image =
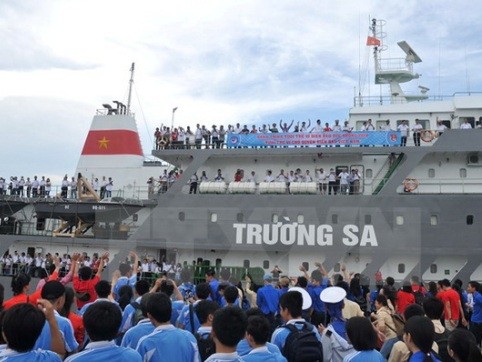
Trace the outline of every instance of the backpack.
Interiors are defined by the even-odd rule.
[[[199,352],[201,359],[201,361],[204,361],[210,356],[216,352],[214,340],[209,336],[206,337],[196,332],[194,335],[196,339]]]
[[[438,351],[437,355],[439,359],[443,362],[454,362],[454,361],[450,356],[448,352],[447,345],[448,347],[448,337],[450,333],[449,333],[447,329],[443,332],[445,333],[439,334],[435,333],[434,338],[434,342],[436,342],[439,348]]]
[[[284,325],[290,332],[287,337],[282,352],[283,356],[287,358],[288,362],[308,362],[323,361],[323,351],[321,343],[318,339],[312,325],[304,321],[301,331],[295,325],[291,324]]]
[[[404,331],[405,321],[402,315],[395,313],[391,315],[393,323],[394,323],[394,328],[390,327],[387,323],[386,326],[397,334],[397,336],[403,336]]]
[[[215,353],[215,345],[213,340],[210,335],[206,338],[202,335],[194,331],[194,313],[196,313],[194,306],[191,303],[189,306],[189,315],[191,327],[191,333],[195,336],[197,343],[199,352],[201,359],[201,361],[205,361],[209,356]]]
[[[419,290],[416,291],[411,293],[413,294],[415,299],[415,303],[419,305],[423,305],[423,302],[425,297],[423,293]]]
[[[130,303],[130,305],[134,308],[134,312],[132,315],[131,320],[131,324],[132,326],[136,326],[139,322],[141,320],[145,318],[142,312],[141,307],[139,303],[134,301],[135,302]]]

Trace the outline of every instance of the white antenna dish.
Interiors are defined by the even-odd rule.
[[[399,46],[406,54],[407,55],[406,60],[415,63],[423,62],[422,61],[421,59],[416,53],[406,41],[401,41],[397,43]]]

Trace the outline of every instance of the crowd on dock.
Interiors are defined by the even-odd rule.
[[[89,260],[86,254],[73,253],[70,257],[51,255],[52,271],[41,280],[35,292],[29,292],[31,275],[21,272],[13,276],[11,286],[14,296],[2,303],[0,345],[0,360],[5,361],[61,361],[94,361],[104,359],[119,361],[294,361],[300,360],[313,361],[482,361],[480,349],[482,329],[482,293],[479,282],[470,281],[464,290],[461,280],[432,282],[425,285],[416,277],[398,287],[392,277],[383,278],[380,272],[375,273],[375,289],[370,289],[368,277],[350,272],[342,265],[339,273],[328,273],[321,263],[315,263],[316,268],[309,274],[304,266],[300,266],[298,276],[287,276],[277,267],[256,281],[248,273],[238,279],[227,268],[206,269],[202,280],[194,282],[192,271],[186,267],[173,273],[172,263],[155,263],[156,278],[152,281],[142,278],[142,271],[150,268],[148,259],[141,260],[135,252],[131,252],[128,259],[120,263],[111,280],[102,280],[102,271],[110,259],[107,253]],[[61,276],[61,268],[68,269],[67,275]]]

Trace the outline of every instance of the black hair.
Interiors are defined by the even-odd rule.
[[[350,294],[355,297],[359,297],[362,295],[362,291],[360,285],[360,279],[356,278],[353,278],[350,282]]]
[[[84,266],[80,268],[78,273],[80,279],[86,281],[91,279],[92,277],[92,272],[93,274],[92,268],[91,268],[87,266]]]
[[[402,286],[401,290],[404,292],[408,293],[412,293],[412,286],[408,283],[404,283]]]
[[[280,298],[279,304],[282,309],[287,309],[290,314],[293,318],[297,318],[301,317],[302,313],[303,298],[301,293],[297,291],[289,291],[284,293]]]
[[[386,281],[386,284],[393,287],[395,283],[395,281],[393,277],[387,277],[385,281]]]
[[[47,270],[44,268],[42,268],[38,270],[38,277],[41,279],[47,278],[48,276]]]
[[[147,302],[147,311],[151,316],[155,320],[159,323],[164,323],[169,322],[171,317],[172,311],[172,304],[169,296],[164,293],[159,292],[157,293],[152,293],[149,298]]]
[[[205,283],[200,283],[196,285],[195,289],[197,298],[200,299],[207,299],[211,294],[211,290],[209,284],[204,282]]]
[[[376,298],[377,299],[375,300],[383,306],[387,307],[388,305],[388,300],[386,296],[382,294],[378,294]]]
[[[198,303],[197,303],[195,308],[197,317],[198,317],[200,324],[203,324],[207,322],[209,315],[214,315],[214,314],[219,308],[219,307],[218,303],[208,300],[202,300]]]
[[[12,278],[11,283],[11,288],[14,296],[21,294],[23,291],[24,287],[30,284],[31,278],[30,276],[24,273],[20,273],[18,274]]]
[[[448,349],[452,350],[455,355],[463,362],[478,362],[482,361],[482,356],[477,346],[477,342],[475,336],[470,331],[463,329],[458,328],[451,332],[448,338]]]
[[[338,273],[333,275],[333,280],[335,286],[338,282],[339,282],[344,280],[343,276],[340,274]]]
[[[121,276],[126,276],[131,270],[131,266],[127,263],[122,263],[119,265],[119,269]]]
[[[444,311],[444,306],[443,302],[439,299],[434,297],[428,297],[430,298],[425,298],[423,302],[423,308],[426,315],[426,316],[432,320],[438,320],[441,318]]]
[[[375,349],[377,345],[378,336],[370,321],[364,317],[353,317],[347,320],[346,327],[346,332],[350,342],[357,351],[366,351]]]
[[[246,315],[248,318],[252,316],[264,316],[264,314],[260,308],[258,307],[251,307],[246,311]]]
[[[136,292],[139,296],[143,296],[145,294],[149,292],[150,288],[149,282],[147,280],[141,279],[136,282],[135,287]]]
[[[440,284],[444,287],[451,287],[450,281],[448,279],[444,279],[440,281]]]
[[[166,280],[162,280],[160,284],[159,292],[161,292],[167,294],[169,297],[172,296],[172,295],[174,291],[174,285],[172,281],[168,279]]]
[[[205,275],[208,276],[215,276],[216,273],[214,269],[210,269],[206,271]]]
[[[406,321],[407,320],[415,316],[424,316],[425,314],[423,309],[420,305],[416,304],[411,304],[407,306],[403,314],[404,317]]]
[[[421,316],[413,316],[406,321],[404,328],[404,334],[410,334],[413,343],[425,354],[427,354],[431,351],[434,338],[435,329],[433,324],[431,320],[427,317]]]
[[[350,288],[349,289],[349,284],[347,282],[343,281],[338,281],[340,282],[336,283],[336,287],[337,286],[341,288],[344,289],[348,296],[349,292]]]
[[[130,304],[133,297],[133,291],[131,286],[129,285],[123,285],[119,290],[119,296],[118,303],[122,310],[124,310],[127,305]]]
[[[476,291],[481,292],[482,292],[481,285],[479,282],[475,281],[471,281],[468,283],[473,289],[474,287]]]
[[[251,335],[254,341],[258,345],[263,345],[267,343],[270,337],[271,333],[271,327],[269,322],[267,318],[263,316],[252,316],[248,318],[247,328],[246,330],[247,334]]]
[[[463,283],[461,279],[458,279],[454,280],[453,284],[456,285],[458,285],[461,289],[463,285]]]
[[[4,299],[4,288],[3,284],[0,283],[0,311],[3,305]]]
[[[111,283],[105,280],[100,280],[95,286],[94,288],[97,294],[98,298],[106,298],[110,295],[111,291]]]
[[[122,320],[122,313],[117,305],[108,301],[99,301],[89,306],[83,316],[83,321],[87,334],[92,342],[101,341],[108,341],[112,340],[117,336]]]
[[[227,303],[232,304],[235,302],[239,295],[238,293],[238,289],[234,286],[227,286],[224,292],[224,297]]]
[[[240,340],[244,338],[247,325],[247,318],[244,312],[239,307],[226,307],[216,311],[214,315],[213,324],[212,328],[216,339],[223,345],[229,347],[236,347]]]
[[[72,304],[73,304],[75,292],[73,288],[69,286],[65,286],[65,300],[64,304],[62,308],[59,312],[59,314],[66,318],[69,316]]]
[[[140,307],[142,314],[146,319],[147,317],[147,304],[151,294],[150,293],[146,293],[142,295],[140,302]]]
[[[428,284],[428,292],[434,297],[436,296],[438,292],[437,287],[437,283],[433,282],[435,281],[430,281]]]
[[[299,276],[297,279],[297,286],[301,287],[302,288],[306,288],[308,284],[308,282],[307,278],[303,276]]]
[[[383,294],[387,299],[391,301],[392,305],[395,306],[396,304],[396,291],[394,287],[389,285],[386,285],[382,287]]]
[[[5,312],[5,314],[2,325],[2,330],[7,342],[8,347],[18,352],[26,352],[32,350],[37,340],[41,333],[45,323],[45,315],[38,309],[28,303],[22,303],[13,306]]]

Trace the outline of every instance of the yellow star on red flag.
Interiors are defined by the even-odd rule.
[[[102,148],[106,149],[108,148],[108,144],[110,140],[106,139],[105,135],[102,139],[98,140],[99,145],[99,149],[103,149]]]

